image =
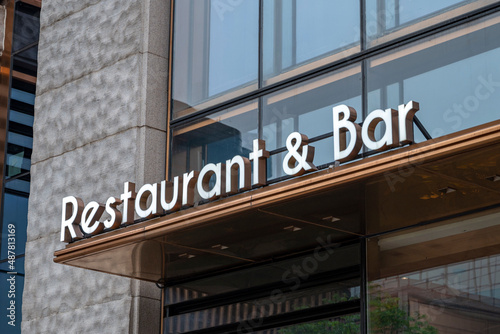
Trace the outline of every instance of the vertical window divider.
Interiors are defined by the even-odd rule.
[[[263,24],[264,20],[263,16],[264,12],[263,6],[264,4],[264,0],[259,0],[259,22],[258,45],[258,76],[257,81],[258,89],[261,89],[263,85],[263,78],[264,80],[263,71]],[[263,109],[262,105],[264,97],[260,96],[257,101],[258,105],[258,114],[257,125],[258,139],[263,139],[263,129],[262,131],[263,126],[262,121],[263,123]]]

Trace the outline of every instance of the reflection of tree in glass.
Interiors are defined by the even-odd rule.
[[[400,299],[396,297],[392,297],[388,294],[383,294],[380,290],[371,295],[370,306],[370,321],[371,333],[384,334],[437,334],[438,330],[427,322],[426,315],[422,315],[416,312],[412,315],[407,314],[399,305],[400,303]],[[376,287],[371,287],[372,291]]]
[[[372,295],[370,303],[370,319],[371,329],[370,333],[383,334],[438,334],[437,329],[429,324],[426,320],[426,316],[416,313],[412,316],[407,314],[404,310],[399,307],[399,298],[380,293]],[[320,334],[326,333],[341,334],[351,334],[360,333],[360,314],[354,314],[328,320],[323,320],[311,323],[301,324],[282,329],[278,332],[281,334]],[[325,301],[328,303],[336,303],[356,299],[337,296],[333,301]]]

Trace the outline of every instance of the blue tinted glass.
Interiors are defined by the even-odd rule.
[[[333,119],[332,108],[339,104],[347,104],[354,108],[358,111],[358,122],[362,122],[361,95],[361,66],[353,66],[337,73],[333,73],[310,80],[279,91],[265,97],[263,109],[263,124],[262,137],[266,142],[269,150],[278,149],[284,147],[288,136],[294,131],[298,131],[311,139],[323,135],[331,135],[333,130]],[[333,151],[324,151],[318,150],[315,155],[327,155],[333,162]]]
[[[237,96],[256,88],[258,75],[259,25],[259,1],[223,1],[219,0],[207,1],[176,1],[175,14],[174,40],[173,101],[173,118],[179,117],[200,110],[198,105],[205,103],[202,107],[233,96],[219,96],[230,92]]]
[[[500,102],[499,95],[494,92],[500,89],[500,69],[497,61],[500,57],[500,49],[496,49],[483,53],[404,80],[405,94],[405,99],[410,99],[410,95],[418,101],[424,101],[424,107],[418,116],[433,138],[463,129],[500,119],[500,112],[497,107]],[[439,94],[434,94],[440,87]],[[441,89],[449,85],[449,89]]]
[[[214,95],[226,91],[253,81],[257,79],[258,67],[258,1],[245,1],[233,2],[237,4],[233,6],[231,10],[225,8],[220,8],[222,2],[218,1],[212,1],[211,4],[209,69],[209,96]]]
[[[14,110],[10,110],[9,113],[9,121],[14,122],[25,125],[33,128],[34,116],[30,115],[20,112]]]
[[[420,102],[420,110],[416,115],[433,138],[496,120],[500,119],[500,113],[497,106],[500,102],[500,95],[496,93],[500,90],[500,70],[498,59],[500,59],[500,42],[498,38],[500,31],[500,18],[496,16],[463,26],[448,34],[442,34],[431,41],[425,40],[408,48],[396,50],[372,60],[368,72],[369,108],[379,107],[386,108],[390,107],[395,108],[399,104],[414,100]],[[423,138],[418,134],[417,139]]]
[[[304,0],[288,1],[274,0],[264,2],[263,15],[263,72],[266,79],[291,71],[306,64],[337,54],[336,59],[328,59],[311,66],[312,67],[319,66],[353,53],[359,51],[360,29],[359,1],[341,0],[337,1],[323,0],[308,1]],[[344,50],[350,50],[348,54],[341,55]],[[264,83],[273,83],[273,81]]]
[[[6,175],[7,176],[11,177],[30,170],[31,162],[30,158],[25,156],[26,155],[24,151],[14,154],[7,154]]]
[[[0,260],[0,272],[10,272],[14,271],[18,274],[24,275],[25,271],[24,269],[25,267],[25,258],[24,254],[19,255],[18,253],[15,258],[13,262],[13,260],[9,260],[8,257]]]
[[[11,99],[17,100],[28,104],[34,105],[35,101],[35,95],[30,93],[26,92],[13,88],[11,90]]]
[[[4,259],[8,258],[9,252],[9,241],[12,245],[12,238],[10,241],[8,237],[13,237],[12,234],[15,234],[15,255],[19,255],[24,254],[25,250],[27,222],[28,198],[26,197],[17,195],[6,192],[4,195],[4,199],[2,229],[1,251],[0,258]],[[13,228],[15,233],[11,233]]]
[[[21,2],[16,2],[16,12],[14,24],[13,51],[15,51],[33,43],[38,42],[39,37],[40,25],[40,8]]]
[[[400,23],[402,24],[423,17],[428,16],[431,14],[445,10],[449,10],[457,5],[467,3],[474,2],[477,0],[462,1],[464,0],[441,0],[437,1],[433,0],[399,0],[399,7]]]
[[[32,149],[33,142],[33,138],[27,136],[12,132],[8,132],[8,143],[27,148]]]
[[[296,18],[297,50],[297,62],[302,62],[330,52],[333,50],[344,47],[350,44],[357,44],[359,41],[359,1],[345,0],[339,0],[335,1],[327,0],[297,0]]]
[[[253,140],[258,138],[258,133],[257,129],[258,123],[257,102],[253,101],[234,108],[208,116],[194,123],[174,131],[172,151],[172,175],[176,176],[192,170],[199,170],[205,165],[209,163],[225,163],[226,160],[232,158],[236,155],[240,155],[248,158],[249,153],[253,150]]]
[[[430,0],[366,0],[365,24],[368,46],[385,42],[391,39],[397,38],[413,32],[442,22],[451,18],[459,16],[475,10],[481,7],[496,2],[493,0],[444,0],[440,1]],[[381,41],[375,41],[380,37]]]

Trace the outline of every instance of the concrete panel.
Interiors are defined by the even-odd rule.
[[[51,25],[41,29],[39,45],[39,63],[43,65],[38,68],[37,91],[38,95],[55,88],[60,87],[69,82],[113,64],[141,50],[143,29],[141,20],[142,16],[142,10],[139,0],[103,0],[98,5],[90,6]]]
[[[62,87],[45,92],[37,97],[36,102],[34,133],[34,146],[32,162],[35,163],[99,140],[128,129],[137,125],[139,118],[141,102],[140,97],[141,88],[139,74],[143,55],[137,54],[129,57],[101,70],[66,84]]]
[[[137,144],[139,132],[137,127],[107,138],[90,144],[62,155],[32,165],[32,178],[28,217],[29,224],[28,229],[28,241],[34,240],[53,233],[60,231],[61,209],[62,198],[66,196],[73,196],[80,197],[86,203],[93,200],[103,203],[111,196],[119,196],[123,190],[123,183],[127,181],[136,182],[136,178]]]
[[[55,314],[47,317],[22,322],[22,333],[51,334],[104,334],[129,333],[130,323],[128,317],[131,306],[131,297],[127,297],[122,299],[101,304],[93,305],[88,307]],[[152,332],[144,331],[139,333],[156,333]]]
[[[70,195],[81,197],[85,203],[91,200],[103,202],[110,196],[120,196],[125,181],[141,184],[162,181],[165,177],[167,85],[168,75],[168,35],[170,1],[162,0],[44,0],[42,5],[37,94],[35,109],[34,144],[31,191],[28,219],[28,235],[22,328],[25,333],[158,333],[160,324],[161,292],[155,285],[53,263],[53,252],[64,247],[60,240],[61,201],[63,197]]]
[[[70,313],[96,305],[122,300],[126,296],[130,295],[130,279],[86,270],[53,263],[53,252],[61,246],[58,240],[58,234],[52,234],[47,236],[27,243],[26,252],[26,274],[23,301],[23,322],[52,316],[61,313]],[[66,329],[68,324],[60,324],[54,328]],[[73,320],[81,323],[86,322],[82,319],[74,318]],[[128,314],[128,308],[121,312]],[[38,333],[38,330],[29,333]],[[65,333],[73,333],[71,330]]]

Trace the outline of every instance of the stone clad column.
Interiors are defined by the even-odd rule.
[[[29,207],[22,331],[28,333],[159,333],[161,318],[160,290],[153,284],[53,263],[53,252],[66,246],[59,241],[62,198],[69,195],[81,197],[85,203],[92,200],[103,202],[111,195],[119,195],[126,180],[140,185],[164,180],[166,155],[168,52],[170,1],[164,0],[43,0],[42,4],[32,164],[31,193]]]

